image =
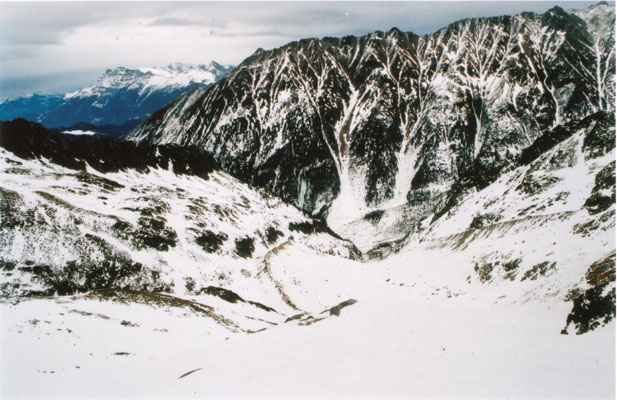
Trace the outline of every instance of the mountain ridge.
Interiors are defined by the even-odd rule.
[[[614,89],[610,83],[614,76],[614,36],[608,33],[614,25],[614,6],[598,4],[586,10],[567,12],[557,6],[543,14],[532,13],[458,21],[430,35],[419,36],[394,29],[358,37],[303,39],[272,50],[259,49],[211,89],[195,91],[180,98],[127,135],[127,139],[139,142],[188,144],[200,146],[215,157],[224,170],[267,189],[312,214],[327,217],[331,226],[341,225],[373,211],[402,206],[422,217],[441,208],[452,186],[469,175],[484,185],[493,181],[517,159],[522,151],[539,137],[563,123],[614,107]],[[585,65],[597,65],[601,73],[592,73]],[[608,16],[598,20],[597,13],[603,12]]]
[[[109,68],[92,86],[61,95],[33,95],[6,101],[0,104],[0,119],[9,120],[20,117],[39,122],[50,128],[68,127],[80,123],[87,123],[95,125],[122,125],[131,120],[143,120],[156,110],[182,94],[196,87],[209,85],[215,82],[232,68],[213,61],[207,64],[194,65],[179,63],[170,64],[165,67],[131,69],[124,67]]]

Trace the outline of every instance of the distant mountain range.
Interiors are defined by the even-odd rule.
[[[149,117],[151,113],[175,99],[180,95],[197,87],[206,87],[215,82],[232,69],[212,61],[206,65],[171,64],[166,67],[130,69],[122,67],[107,70],[94,85],[75,92],[59,95],[42,95],[36,94],[6,101],[0,104],[0,120],[11,120],[19,117],[39,122],[49,128],[72,127],[80,122],[96,126],[136,126],[135,121],[140,121]]]

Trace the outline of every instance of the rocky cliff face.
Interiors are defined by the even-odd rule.
[[[132,141],[154,143],[173,143],[203,147],[228,171],[269,190],[310,213],[326,216],[333,227],[368,214],[401,207],[417,221],[443,207],[458,185],[483,188],[516,163],[523,150],[556,127],[602,110],[614,111],[614,29],[615,17],[613,5],[599,4],[582,11],[566,11],[556,7],[541,15],[526,13],[518,15],[460,21],[430,35],[420,36],[394,29],[361,37],[306,39],[270,51],[258,50],[216,85],[189,93],[155,114],[127,137]]]

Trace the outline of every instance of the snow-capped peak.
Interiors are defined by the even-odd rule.
[[[135,69],[131,69],[124,67],[118,67],[111,69],[107,69],[104,75],[100,77],[94,85],[65,95],[64,99],[80,98],[94,96],[102,96],[107,93],[122,89],[136,90],[141,94],[145,94],[162,89],[175,89],[189,86],[193,84],[202,85],[208,85],[213,83],[230,69],[215,62],[211,62],[207,64],[194,65],[181,63],[173,63],[163,67],[143,67]]]

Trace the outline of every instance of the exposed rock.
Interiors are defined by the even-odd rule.
[[[609,17],[599,20],[584,12],[566,12],[558,6],[541,15],[526,13],[518,15],[459,21],[425,37],[394,30],[357,37],[306,39],[269,51],[259,50],[211,88],[186,95],[158,112],[126,138],[134,142],[158,144],[167,143],[198,146],[213,156],[227,172],[268,190],[314,215],[327,216],[329,223],[339,217],[349,222],[375,210],[407,203],[426,205],[414,210],[420,219],[434,212],[442,216],[468,188],[484,188],[515,165],[528,163],[582,129],[592,131],[584,149],[595,156],[609,151],[612,128],[614,60],[608,55],[614,46],[614,7],[607,4],[597,5]],[[585,73],[587,65],[600,65],[605,81],[597,82],[598,76]],[[426,202],[427,190],[437,191]]]
[[[562,334],[567,334],[571,323],[573,326],[577,335],[583,334],[605,325],[614,319],[616,314],[615,301],[616,297],[615,286],[615,252],[596,262],[589,267],[585,276],[586,281],[590,288],[578,293],[573,296],[573,307],[566,321],[566,325],[562,331]]]

